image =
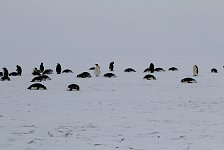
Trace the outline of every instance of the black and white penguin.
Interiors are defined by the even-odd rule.
[[[198,67],[199,66],[195,65],[193,67],[193,76],[197,76],[198,74]]]
[[[150,74],[146,74],[148,75],[145,75],[143,79],[150,80],[156,80],[156,77]]]
[[[90,73],[86,72],[84,72],[82,73],[77,75],[77,78],[91,78],[91,77]]]
[[[66,69],[61,72],[63,73],[73,73],[73,71],[69,69]]]
[[[116,78],[117,76],[115,74],[111,73],[107,73],[103,75],[104,77],[109,78]]]
[[[40,76],[35,77],[30,81],[33,82],[40,82],[50,80],[52,79],[46,75],[42,75]]]
[[[114,71],[114,61],[112,61],[109,65],[109,71]]]
[[[51,69],[46,69],[45,71],[44,69],[43,75],[46,74],[53,74],[53,70]]]
[[[40,65],[40,69],[39,69],[42,74],[44,72],[44,68],[43,61]]]
[[[213,73],[218,73],[218,72],[216,68],[212,68],[211,71]]]
[[[3,70],[3,76],[1,77],[1,81],[10,81],[9,74],[7,68],[4,67]]]
[[[47,90],[46,86],[42,85],[44,84],[37,83],[35,83],[31,85],[26,89],[33,90]]]
[[[157,72],[164,72],[166,71],[162,68],[155,68],[154,71]]]
[[[16,67],[17,69],[16,70],[19,76],[23,75],[22,74],[22,70],[21,66],[17,65]]]
[[[62,67],[61,66],[59,63],[57,63],[56,68],[56,72],[57,74],[61,74]]]
[[[90,70],[95,70],[95,67],[91,67],[91,68],[88,69]]]
[[[185,78],[184,77],[181,81],[181,83],[196,83],[198,82],[194,79],[189,77]]]
[[[10,75],[8,76],[19,76],[18,72],[12,72],[8,74]]]
[[[32,73],[34,76],[38,76],[41,75],[40,70],[39,70],[36,68],[34,68]]]
[[[69,91],[79,91],[80,89],[79,85],[75,84],[70,84],[67,89]]]
[[[101,73],[100,66],[98,64],[94,64],[96,65],[95,68],[94,73],[96,77],[100,77],[99,76]]]
[[[131,68],[128,68],[123,71],[125,72],[137,72],[135,70]]]
[[[171,67],[167,70],[172,71],[178,71],[178,68],[174,67]]]

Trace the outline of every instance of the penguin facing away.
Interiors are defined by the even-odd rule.
[[[10,81],[10,80],[7,68],[4,67],[3,70],[3,76],[1,77],[1,81]]]
[[[195,65],[193,67],[193,76],[197,76],[198,74],[198,67],[199,66]]]
[[[46,69],[45,71],[44,69],[43,75],[46,74],[52,74],[53,72],[53,70],[51,69]]]
[[[213,73],[218,73],[218,72],[216,68],[212,68],[211,71]]]
[[[156,77],[150,74],[146,74],[148,75],[145,75],[143,79],[150,80],[156,80]]]
[[[150,73],[154,73],[154,64],[152,63],[150,63],[149,70]]]
[[[128,68],[123,71],[125,72],[137,72],[132,68]]]
[[[90,73],[86,72],[83,72],[79,74],[78,73],[77,78],[91,78],[91,77]]]
[[[114,61],[112,61],[109,65],[109,71],[114,71]]]
[[[73,73],[73,71],[69,69],[66,69],[61,72],[63,73]]]
[[[95,68],[94,73],[96,77],[100,77],[99,76],[101,73],[100,66],[98,64],[94,64],[96,65]]]
[[[41,73],[44,72],[44,68],[43,61],[40,66],[40,71]]]
[[[56,68],[56,73],[59,74],[61,74],[61,70],[62,70],[61,66],[58,62]]]
[[[108,73],[104,74],[104,77],[109,78],[116,78],[117,76],[115,74],[111,73]]]
[[[22,74],[22,70],[21,66],[17,65],[16,67],[17,69],[16,70],[19,76],[23,75]]]
[[[178,71],[178,68],[174,67],[171,67],[167,70],[172,71]]]

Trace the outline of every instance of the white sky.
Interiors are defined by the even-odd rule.
[[[65,0],[0,0],[0,50],[7,49],[13,49],[17,50],[24,49],[63,49],[86,48],[99,48],[103,49],[120,48],[137,48],[160,47],[220,47],[224,47],[224,0]]]

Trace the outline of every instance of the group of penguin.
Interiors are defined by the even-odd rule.
[[[42,62],[39,68],[40,69],[34,68],[32,73],[35,77],[30,81],[35,83],[31,85],[26,89],[33,90],[47,90],[46,86],[38,82],[46,81],[47,80],[51,80],[51,78],[47,75],[52,74],[53,74],[53,70],[51,69],[45,69],[45,68]],[[6,67],[3,68],[3,72],[0,72],[1,80],[2,81],[10,81],[10,77],[8,76],[21,76],[22,74],[22,70],[21,66],[17,65],[16,68],[16,72],[13,72],[9,73]],[[148,68],[145,69],[144,72],[148,72],[152,74],[148,74],[143,77],[143,79],[150,80],[156,80],[156,77],[151,73],[157,72],[162,72],[166,71],[162,68],[155,68],[153,63],[151,63]],[[112,61],[109,65],[109,70],[110,72],[103,75],[105,77],[109,78],[113,78],[118,77],[113,73],[114,69],[114,62]],[[73,73],[71,69],[66,69],[62,71],[62,66],[58,63],[56,66],[56,72],[57,74],[66,73]],[[94,70],[95,77],[99,77],[101,73],[100,66],[97,64],[95,64],[95,67],[92,67],[88,70]],[[75,84],[69,84],[67,88],[68,91],[72,91],[76,90],[76,91],[80,90],[80,89],[79,85]],[[197,81],[190,77],[186,77],[188,78],[183,78],[180,83],[197,83]],[[77,75],[77,78],[91,78],[91,74],[88,72],[81,72],[83,73]],[[197,76],[198,74],[198,66],[194,64],[193,69],[193,76]],[[128,68],[123,71],[125,72],[137,72],[132,68]],[[178,71],[178,68],[174,67],[172,67],[167,70],[171,71]],[[217,69],[214,68],[210,70],[213,73],[218,73]]]

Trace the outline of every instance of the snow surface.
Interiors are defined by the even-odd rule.
[[[23,149],[32,150],[59,150],[63,149],[68,150],[113,150],[117,149],[124,150],[224,150],[224,102],[223,91],[224,83],[223,56],[224,52],[220,49],[202,49],[190,48],[185,50],[181,49],[171,50],[159,49],[121,50],[64,50],[60,51],[48,50],[41,50],[36,52],[25,50],[18,52],[12,50],[4,52],[6,54],[0,56],[0,61],[1,67],[7,67],[10,72],[14,71],[17,64],[21,65],[23,69],[23,75],[20,77],[12,77],[10,82],[5,81],[0,83],[0,150],[7,150]],[[63,69],[70,69],[75,73],[71,74],[51,75],[52,80],[41,82],[47,86],[48,90],[34,91],[27,90],[33,77],[31,74],[33,67],[38,67],[40,62],[44,62],[45,68],[50,68],[55,70],[56,63],[61,63]],[[154,73],[157,80],[153,81],[143,80],[144,75],[143,70],[148,67],[152,61],[156,67],[163,67],[166,71],[164,72]],[[99,78],[94,77],[93,71],[89,71],[93,77],[89,79],[81,79],[74,77],[80,73],[86,71],[97,62],[101,67],[102,74]],[[197,64],[199,68],[199,76],[193,77],[199,82],[195,84],[183,84],[179,81],[185,77],[192,77],[192,65]],[[119,77],[110,79],[102,77],[103,73],[108,72],[108,66],[111,61],[115,61],[115,74]],[[72,83],[77,83],[80,87],[81,91],[66,91],[67,86]],[[134,73],[126,73],[122,71],[129,67],[133,68],[138,72]],[[178,67],[179,71],[175,72],[167,71],[172,66]],[[218,68],[219,74],[210,73],[210,69],[214,68]]]

